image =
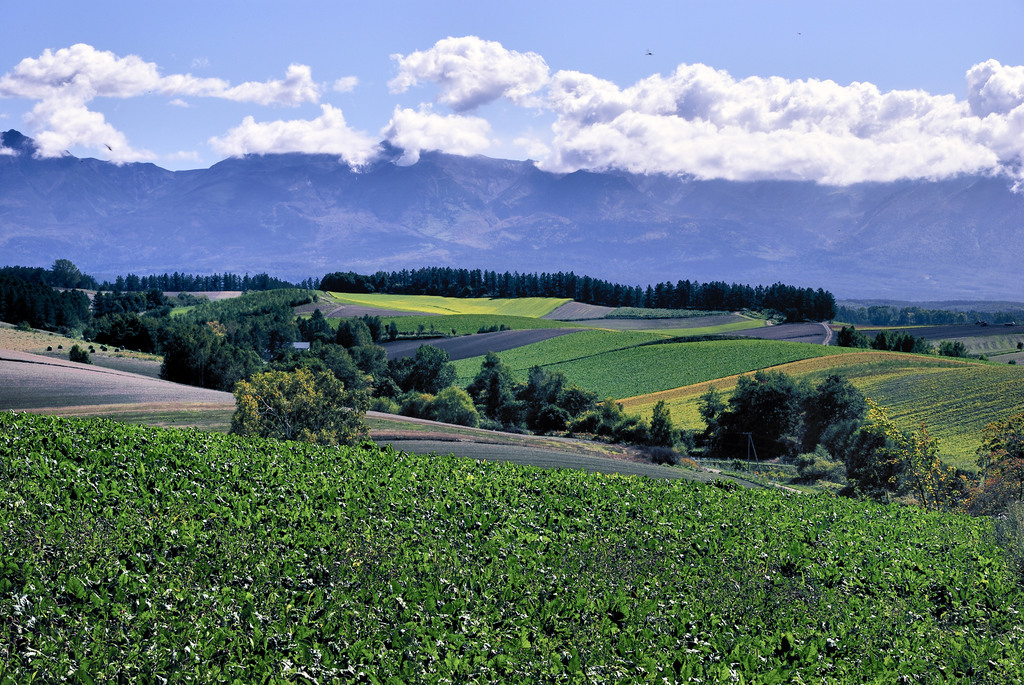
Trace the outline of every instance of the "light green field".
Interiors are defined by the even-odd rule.
[[[330,293],[331,299],[343,304],[352,304],[391,310],[447,315],[458,314],[495,314],[539,318],[571,300],[555,298],[521,298],[509,299],[487,298],[454,298],[434,296],[418,296],[375,294]]]
[[[989,422],[1005,418],[1024,409],[1024,367],[990,364],[892,352],[860,351],[847,354],[793,362],[776,369],[815,384],[831,373],[837,373],[846,377],[866,395],[885,407],[900,427],[906,430],[917,430],[924,422],[931,436],[939,439],[940,451],[947,460],[963,468],[973,468],[982,428]],[[657,400],[664,400],[671,410],[674,422],[679,428],[704,429],[697,409],[699,398],[711,385],[727,394],[735,387],[736,376],[627,399],[623,403],[627,411],[648,416]]]
[[[652,344],[661,333],[589,331],[564,336],[498,354],[524,381],[529,368],[535,365],[564,373],[570,382],[597,393],[601,397],[621,398],[650,393],[808,358],[850,353],[842,348],[781,341],[752,340],[730,340]],[[467,383],[478,373],[483,357],[478,357],[455,362],[461,382]]]

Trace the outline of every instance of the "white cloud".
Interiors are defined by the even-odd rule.
[[[458,112],[467,111],[504,96],[515,104],[530,105],[534,103],[533,95],[547,83],[549,70],[543,58],[534,52],[521,53],[505,49],[500,43],[483,40],[473,35],[459,38],[444,38],[427,51],[416,51],[406,56],[391,55],[398,64],[398,75],[388,83],[393,92],[400,93],[422,81],[432,81],[440,87],[438,101]]]
[[[1005,115],[1020,107],[1024,102],[1024,66],[1009,67],[1001,65],[997,60],[988,60],[971,68],[966,74],[968,99],[972,113],[980,117],[996,114]]]
[[[352,92],[357,86],[359,81],[357,77],[351,76],[349,77],[344,77],[335,81],[332,87],[333,90],[340,93],[345,93]]]
[[[893,91],[884,93],[872,84],[856,83],[844,87],[830,81],[754,77],[740,80],[701,64],[680,66],[670,76],[655,75],[624,89],[589,75],[564,71],[554,74],[548,89],[548,106],[559,115],[554,127],[554,153],[543,162],[549,169],[622,168],[637,172],[687,173],[697,177],[742,180],[774,178],[809,180],[834,184],[914,178],[939,178],[964,173],[986,173],[995,170],[1007,157],[987,142],[994,127],[971,115],[967,104],[950,96],[936,96],[920,91]],[[1011,140],[1009,131],[1001,139]]]
[[[451,154],[462,155],[478,154],[490,147],[490,124],[483,118],[458,115],[441,115],[433,113],[428,107],[418,110],[396,107],[388,126],[381,132],[388,141],[404,150],[405,154],[399,163],[414,164],[423,150],[440,150]]]
[[[98,150],[102,157],[118,163],[134,161],[153,160],[156,156],[146,149],[134,149],[129,143],[125,135],[108,123],[102,113],[92,111],[80,104],[49,99],[38,103],[29,117],[30,122],[39,120],[42,130],[35,137],[38,153],[45,157],[60,156],[75,144]]]
[[[306,102],[319,102],[320,86],[313,82],[309,66],[293,64],[289,66],[284,79],[261,82],[247,82],[233,87],[225,80],[214,78],[198,78],[188,74],[161,75],[156,65],[134,55],[120,57],[111,52],[98,50],[86,43],[54,51],[47,49],[37,58],[25,58],[9,72],[0,77],[0,97],[14,97],[38,100],[28,118],[42,156],[60,155],[74,145],[96,149],[118,162],[154,159],[149,151],[131,148],[123,134],[106,121],[104,115],[88,108],[88,104],[97,98],[130,98],[156,92],[172,98],[170,104],[184,107],[184,101],[177,96],[211,97],[267,105],[296,106]]]
[[[275,104],[291,106],[297,106],[305,102],[318,103],[320,95],[320,87],[312,80],[310,67],[303,65],[293,64],[288,67],[285,79],[280,81],[254,82],[247,82],[235,87],[226,89],[219,96],[232,100],[267,105]]]
[[[376,154],[377,142],[362,133],[354,130],[347,125],[341,110],[325,104],[321,106],[322,115],[312,120],[294,120],[257,123],[253,117],[246,117],[240,126],[230,130],[223,138],[211,138],[209,142],[213,148],[222,154],[236,156],[253,153],[260,154],[292,152],[336,154],[350,164],[356,166],[366,163]]]
[[[965,74],[966,98],[909,90],[883,92],[874,84],[759,77],[739,79],[704,64],[682,64],[669,74],[654,74],[626,87],[580,71],[551,72],[537,53],[509,50],[497,42],[466,36],[440,40],[427,50],[392,56],[398,72],[388,85],[397,94],[424,82],[436,85],[436,101],[415,107],[388,105],[393,115],[380,134],[407,151],[403,163],[414,163],[422,150],[441,150],[455,154],[477,154],[496,147],[490,124],[476,109],[503,99],[505,103],[485,110],[503,118],[500,138],[552,171],[610,168],[739,180],[798,179],[833,184],[973,174],[1009,173],[1024,183],[1024,66],[1005,66],[992,59],[974,66]],[[325,92],[349,93],[360,83],[354,75],[323,84],[313,81],[311,67],[292,63],[283,78],[234,84],[222,79],[161,73],[157,65],[134,55],[123,56],[80,44],[24,59],[0,78],[0,97],[35,100],[26,119],[43,155],[58,155],[75,146],[85,146],[114,161],[154,159],[153,152],[135,146],[90,103],[99,98],[130,98],[155,93],[172,106],[187,107],[193,98],[218,98],[259,106],[294,106],[320,102]],[[218,152],[231,155],[290,151],[334,153],[357,165],[375,155],[376,140],[350,127],[339,109],[324,103],[316,119],[257,122],[256,116],[246,117],[239,126],[209,141]],[[536,129],[538,115],[551,124],[550,131]],[[506,129],[521,107],[519,129]],[[197,60],[193,68],[207,68],[210,63]]]

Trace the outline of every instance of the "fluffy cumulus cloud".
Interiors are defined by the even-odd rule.
[[[463,155],[479,154],[491,146],[490,124],[482,118],[462,115],[440,115],[432,112],[428,106],[417,110],[396,107],[390,122],[382,133],[389,142],[405,151],[400,164],[412,164],[417,161],[421,152],[425,150],[441,150],[452,154]]]
[[[399,73],[389,84],[396,93],[426,81],[437,86],[436,102],[460,114],[501,98],[515,105],[544,108],[556,117],[548,140],[514,138],[522,148],[527,142],[542,167],[555,171],[616,168],[645,173],[687,174],[700,178],[810,180],[830,184],[1004,172],[1020,177],[1024,156],[1024,67],[1006,67],[991,59],[966,73],[968,100],[916,90],[882,92],[870,83],[839,84],[828,80],[792,80],[776,77],[733,78],[729,73],[701,64],[682,64],[667,76],[656,74],[626,87],[576,70],[551,74],[540,55],[509,50],[497,43],[470,36],[440,40],[429,49],[395,57]]]
[[[938,178],[963,173],[988,173],[1008,161],[990,142],[995,127],[977,118],[965,102],[920,91],[881,91],[872,84],[855,83],[843,87],[831,81],[752,77],[737,81],[729,73],[699,65],[681,65],[669,76],[654,75],[626,88],[585,74],[564,71],[555,73],[547,90],[547,104],[558,115],[554,128],[553,155],[544,161],[550,169],[621,168],[639,172],[683,173],[702,178],[752,179],[775,178],[818,181],[829,184],[892,180],[905,177]]]
[[[522,106],[536,103],[533,96],[548,80],[549,70],[543,58],[533,52],[522,53],[504,48],[500,43],[483,40],[474,36],[441,39],[430,49],[392,57],[398,64],[398,74],[389,84],[393,92],[403,92],[423,81],[434,82],[439,88],[438,101],[458,112],[465,112],[502,97]]]
[[[340,109],[324,104],[322,108],[322,115],[312,120],[280,120],[263,123],[256,122],[253,117],[246,117],[242,123],[222,137],[215,137],[210,140],[211,146],[220,153],[230,156],[239,156],[250,153],[260,154],[293,152],[318,153],[337,155],[354,166],[364,164],[376,154],[377,142],[348,126]]]
[[[130,98],[154,93],[171,97],[170,105],[187,106],[183,97],[209,97],[256,104],[292,106],[319,101],[322,88],[312,80],[309,66],[293,64],[287,68],[285,79],[262,82],[246,82],[233,87],[224,79],[195,77],[190,74],[161,75],[157,66],[135,55],[121,56],[82,43],[54,51],[46,50],[37,58],[26,58],[0,78],[0,97],[17,97],[38,101],[27,119],[43,156],[58,156],[75,144],[107,152],[114,162],[154,158],[151,152],[132,148],[123,134],[107,122],[103,114],[89,108],[89,103],[98,98]]]
[[[794,80],[769,76],[738,79],[726,72],[701,64],[683,64],[666,74],[655,74],[631,84],[618,84],[581,71],[551,71],[542,56],[472,36],[444,38],[426,49],[392,57],[395,72],[388,84],[391,94],[424,92],[418,107],[386,102],[380,118],[392,115],[378,135],[406,152],[401,163],[414,163],[425,149],[468,155],[515,146],[552,171],[619,168],[642,173],[684,174],[700,178],[809,180],[830,184],[1004,173],[1024,184],[1024,66],[1006,66],[992,59],[976,65],[965,73],[965,99],[915,90],[882,91],[871,83],[840,84],[827,80]],[[298,151],[337,154],[356,166],[375,156],[378,141],[348,125],[340,109],[322,101],[332,93],[349,93],[360,83],[354,76],[318,84],[307,65],[291,64],[282,78],[234,85],[222,79],[162,73],[157,65],[134,55],[121,56],[81,44],[24,59],[0,78],[0,97],[26,98],[35,102],[26,119],[43,155],[57,155],[75,145],[91,147],[115,162],[154,158],[150,151],[135,147],[92,103],[99,98],[129,98],[153,93],[175,106],[191,106],[200,98],[217,98],[262,107],[295,107],[311,103],[321,105],[321,115],[309,120],[248,116],[235,128],[208,140],[214,151],[228,155]],[[486,113],[501,112],[501,133],[493,132]],[[513,123],[517,109],[522,115],[518,130]]]

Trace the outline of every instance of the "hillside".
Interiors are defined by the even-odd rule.
[[[1017,617],[1024,596],[991,538],[988,520],[850,500],[723,488],[687,482],[596,475],[447,457],[423,457],[375,448],[334,449],[174,430],[0,413],[0,474],[11,486],[0,493],[0,609],[0,644],[8,646],[1,676],[15,682],[139,680],[349,682],[372,673],[377,682],[710,682],[1015,682],[1024,664]]]
[[[918,430],[923,422],[932,436],[938,439],[943,457],[961,467],[973,470],[976,450],[981,444],[981,431],[988,422],[1004,419],[1024,406],[1024,371],[1018,366],[985,364],[978,362],[891,352],[846,350],[846,354],[825,356],[780,364],[773,368],[812,383],[820,382],[828,373],[837,373],[847,378],[866,395],[885,407],[903,430]],[[622,399],[625,410],[648,415],[657,401],[664,399],[680,426],[700,430],[705,427],[697,410],[699,398],[710,386],[727,393],[736,385],[736,376],[722,376],[667,390]]]
[[[781,181],[733,182],[609,172],[545,173],[531,163],[424,152],[414,166],[398,166],[401,150],[357,171],[329,155],[282,154],[227,159],[207,169],[171,172],[149,164],[116,165],[92,159],[33,157],[34,143],[14,130],[5,132],[1,142],[10,154],[0,154],[0,244],[9,263],[46,266],[59,254],[95,274],[170,272],[186,264],[194,270],[209,272],[266,270],[296,280],[337,268],[361,272],[442,264],[527,271],[571,270],[625,283],[688,279],[770,284],[779,280],[826,288],[844,297],[905,299],[1019,299],[1024,289],[1016,256],[1024,252],[1024,194],[1014,194],[1004,179],[980,177],[831,186]]]

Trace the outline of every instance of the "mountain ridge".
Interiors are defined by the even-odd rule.
[[[984,299],[1020,300],[1024,295],[1019,255],[1024,254],[1024,195],[1013,193],[1007,178],[971,176],[942,180],[827,186],[797,181],[723,181],[611,171],[544,172],[530,162],[423,152],[416,164],[399,166],[400,150],[392,149],[368,166],[355,170],[334,156],[295,153],[228,158],[206,169],[169,171],[148,163],[117,164],[73,156],[37,159],[33,141],[14,130],[2,133],[0,161],[0,250],[6,263],[45,266],[62,257],[99,276],[129,273],[263,271],[294,280],[341,269],[363,272],[443,265],[513,271],[573,271],[618,282],[644,284],[682,279],[767,284],[778,281],[828,289],[839,297],[913,300]]]

